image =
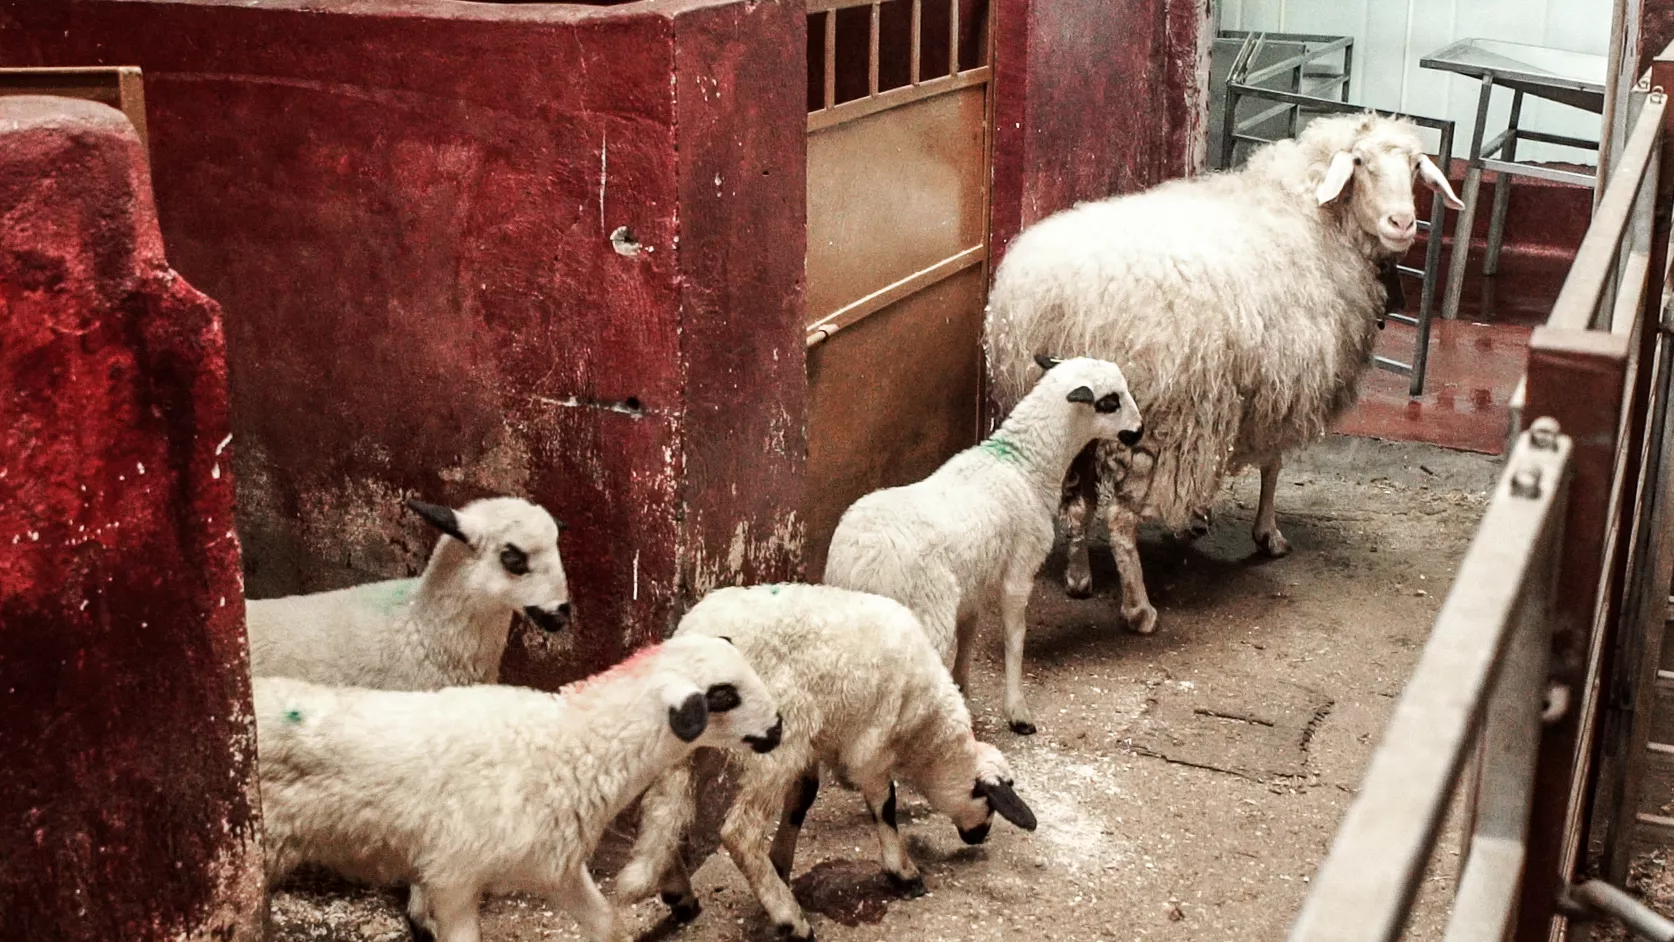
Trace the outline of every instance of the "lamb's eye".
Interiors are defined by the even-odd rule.
[[[1121,403],[1121,398],[1119,393],[1109,393],[1097,400],[1095,404],[1095,410],[1100,413],[1115,413],[1120,409]]]
[[[500,551],[500,560],[504,569],[510,574],[518,576],[527,575],[530,571],[527,554],[515,545],[508,544]]]
[[[740,706],[742,702],[741,698],[735,686],[731,684],[718,684],[710,687],[706,692],[705,698],[707,707],[711,713],[720,713],[732,710]]]

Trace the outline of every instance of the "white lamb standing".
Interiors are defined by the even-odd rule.
[[[457,511],[411,499],[406,505],[442,534],[421,577],[371,583],[333,591],[247,602],[247,622],[253,676],[287,676],[321,683],[387,689],[418,690],[497,681],[512,618],[520,610],[540,629],[554,633],[567,625],[572,611],[557,540],[563,526],[541,507],[519,498],[501,497],[474,501]]]
[[[1078,205],[1035,224],[1011,243],[996,274],[986,317],[986,340],[997,399],[1004,405],[1025,396],[1032,354],[1045,351],[1118,358],[1128,375],[1149,428],[1145,444],[1128,450],[1101,446],[1079,457],[1064,485],[1063,515],[1071,554],[1065,580],[1069,594],[1084,598],[1091,590],[1084,520],[1102,500],[1123,590],[1122,613],[1132,631],[1150,633],[1158,618],[1144,587],[1135,534],[1142,519],[1159,519],[1177,532],[1201,535],[1223,476],[1249,466],[1261,468],[1261,491],[1252,537],[1263,553],[1277,558],[1291,551],[1276,522],[1273,499],[1284,453],[1322,438],[1333,420],[1353,404],[1384,310],[1393,261],[1416,240],[1413,188],[1415,178],[1460,207],[1443,173],[1429,160],[1413,123],[1369,114],[1315,119],[1298,138],[1258,148],[1241,170],[1166,183],[1146,192]]]
[[[629,938],[585,866],[608,822],[664,771],[702,746],[770,752],[784,728],[773,697],[736,648],[721,639],[697,636],[668,641],[556,694],[493,684],[421,692],[332,687],[286,678],[256,678],[254,686],[267,877],[270,887],[303,862],[317,864],[369,883],[411,882],[408,917],[417,938],[433,933],[440,942],[478,942],[478,899],[483,891],[543,893],[576,918],[588,939],[624,942]]]
[[[951,657],[953,680],[967,692],[973,632],[980,612],[998,604],[1004,630],[1005,718],[1017,734],[1036,732],[1022,692],[1022,659],[1026,610],[1036,575],[1053,544],[1055,512],[1068,466],[1094,440],[1116,440],[1124,448],[1134,448],[1146,430],[1122,369],[1109,361],[1081,358],[1059,361],[1041,355],[1035,359],[1046,372],[987,440],[956,455],[923,481],[869,493],[846,509],[831,539],[823,582],[831,585],[883,595],[901,602],[918,616],[943,661]]]
[[[814,936],[788,885],[799,831],[818,791],[822,765],[844,784],[860,789],[876,824],[885,872],[907,895],[922,895],[925,886],[903,843],[897,826],[895,777],[917,788],[937,811],[950,816],[967,844],[984,842],[995,812],[1027,831],[1036,828],[1035,816],[1015,792],[1012,772],[999,750],[972,737],[970,714],[945,665],[909,609],[884,597],[826,586],[787,584],[717,589],[706,596],[682,619],[675,637],[728,637],[752,664],[777,701],[785,721],[782,745],[771,755],[734,759],[739,778],[738,794],[721,827],[722,842],[781,933],[803,941]],[[659,889],[679,920],[693,919],[700,910],[679,847],[695,815],[691,763],[674,766],[644,795],[633,857],[617,877],[618,898],[634,902]]]

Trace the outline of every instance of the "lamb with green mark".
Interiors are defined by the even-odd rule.
[[[1037,356],[1044,375],[988,440],[953,457],[926,479],[909,485],[881,490],[862,497],[844,513],[832,538],[824,578],[826,584],[893,597],[916,614],[941,658],[952,661],[952,677],[968,695],[969,663],[977,617],[998,602],[1005,640],[1005,716],[1013,731],[1028,735],[1036,730],[1021,690],[1024,615],[1037,572],[1051,549],[1061,486],[1070,463],[1090,442],[1109,439],[1130,448],[1139,442],[1145,429],[1121,369],[1112,362],[1088,358],[1062,360]]]

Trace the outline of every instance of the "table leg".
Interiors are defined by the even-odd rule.
[[[1463,209],[1459,212],[1449,264],[1447,291],[1442,314],[1445,319],[1456,319],[1462,294],[1477,198],[1482,174],[1481,150],[1493,84],[1493,76],[1483,76],[1472,138],[1468,156],[1468,165],[1461,198]]]
[[[1499,259],[1504,233],[1504,224],[1513,178],[1512,174],[1500,172],[1495,185],[1494,200],[1483,266],[1484,276],[1492,276],[1497,274]],[[1517,143],[1517,132],[1525,92],[1518,90],[1513,95],[1509,118],[1507,136],[1499,158],[1507,162],[1515,162]]]

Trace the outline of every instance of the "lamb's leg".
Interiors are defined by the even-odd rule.
[[[1149,601],[1143,578],[1143,572],[1137,546],[1137,539],[1140,517],[1116,501],[1112,501],[1107,508],[1111,548],[1120,577],[1122,590],[1121,613],[1129,629],[1140,634],[1150,634],[1156,630],[1157,612]]]
[[[584,865],[568,879],[558,885],[554,901],[577,921],[584,937],[592,942],[630,942],[631,936],[619,923],[614,909],[599,889]]]
[[[474,886],[437,885],[431,884],[424,896],[435,922],[435,937],[438,942],[480,942],[479,915],[480,891]]]
[[[702,911],[702,907],[693,890],[689,873],[683,856],[677,853],[672,861],[668,864],[659,880],[659,898],[669,907],[671,916],[678,924],[694,921]]]
[[[1274,503],[1279,474],[1282,466],[1282,459],[1276,457],[1261,467],[1261,482],[1259,503],[1252,536],[1262,553],[1273,558],[1283,557],[1291,553],[1291,547],[1278,528]]]
[[[1020,571],[1022,567],[1014,567],[1014,571],[1008,575],[1001,596],[1001,613],[1004,632],[1004,657],[1005,687],[1003,713],[1012,731],[1021,735],[1031,735],[1037,731],[1022,692],[1022,663],[1026,626],[1025,613],[1032,592],[1034,573]]]
[[[969,674],[971,658],[974,648],[974,640],[977,617],[974,612],[958,618],[956,622],[956,646],[954,662],[952,668],[952,677],[956,685],[965,696],[969,698]]]
[[[924,882],[906,849],[898,829],[896,792],[894,782],[886,775],[880,781],[869,781],[860,785],[878,833],[883,867],[892,884],[906,897],[921,897],[926,892]]]
[[[1065,574],[1066,593],[1073,598],[1089,598],[1092,593],[1090,566],[1087,543],[1086,520],[1095,512],[1097,504],[1097,478],[1096,443],[1091,443],[1074,459],[1064,480],[1061,495],[1060,518],[1066,535],[1067,559]]]
[[[814,766],[805,770],[799,779],[786,790],[785,801],[780,824],[770,851],[770,859],[780,879],[788,882],[793,869],[794,858],[799,835],[807,813],[814,803],[820,787],[818,767]]]
[[[787,883],[776,873],[770,855],[766,851],[776,797],[782,796],[782,789],[754,787],[747,778],[721,829],[722,843],[781,935],[802,942],[813,940],[812,930]]]

